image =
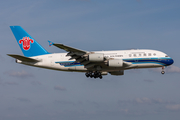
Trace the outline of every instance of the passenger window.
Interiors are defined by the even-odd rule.
[[[138,55],[141,56],[141,54]]]
[[[144,55],[145,56],[146,56],[145,52]]]
[[[136,54],[134,54],[134,57],[136,57]]]
[[[148,56],[151,56],[151,53],[149,53]]]
[[[131,57],[131,54],[129,54],[129,57]]]
[[[155,52],[153,55],[156,56]]]

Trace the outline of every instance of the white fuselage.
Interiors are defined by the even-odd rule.
[[[109,51],[95,51],[95,53],[103,53],[105,57],[105,58],[120,59],[129,64],[129,65],[122,67],[109,67],[104,65],[101,70],[102,72],[104,71],[108,72],[113,71],[130,69],[139,68],[146,68],[161,67],[171,65],[173,62],[173,60],[164,53],[159,51],[154,50],[150,50],[143,49],[139,50],[129,50]],[[69,61],[70,57],[65,55],[67,55],[67,53],[55,53],[53,54],[49,54],[31,57],[31,58],[41,61],[39,62],[34,63],[30,62],[23,62],[19,60],[16,61],[19,63],[24,64],[32,66],[50,69],[64,71],[70,71],[85,72],[90,70],[84,67],[84,66],[77,62],[75,62],[76,60],[74,59]]]

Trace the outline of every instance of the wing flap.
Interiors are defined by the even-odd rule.
[[[26,57],[20,55],[10,54],[6,54],[9,56],[22,61],[29,62],[40,62],[38,60]]]

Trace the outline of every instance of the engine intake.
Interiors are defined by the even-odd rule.
[[[109,60],[107,65],[110,67],[123,67],[123,60],[121,59],[112,59],[114,60]]]
[[[103,62],[104,60],[104,54],[99,53],[95,53],[93,54],[89,54],[88,59],[90,62]]]

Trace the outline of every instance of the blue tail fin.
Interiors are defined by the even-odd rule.
[[[20,26],[10,26],[11,29],[21,49],[24,55],[24,56],[29,57],[36,56],[40,55],[49,54],[39,43],[34,40],[36,39],[34,39]]]

